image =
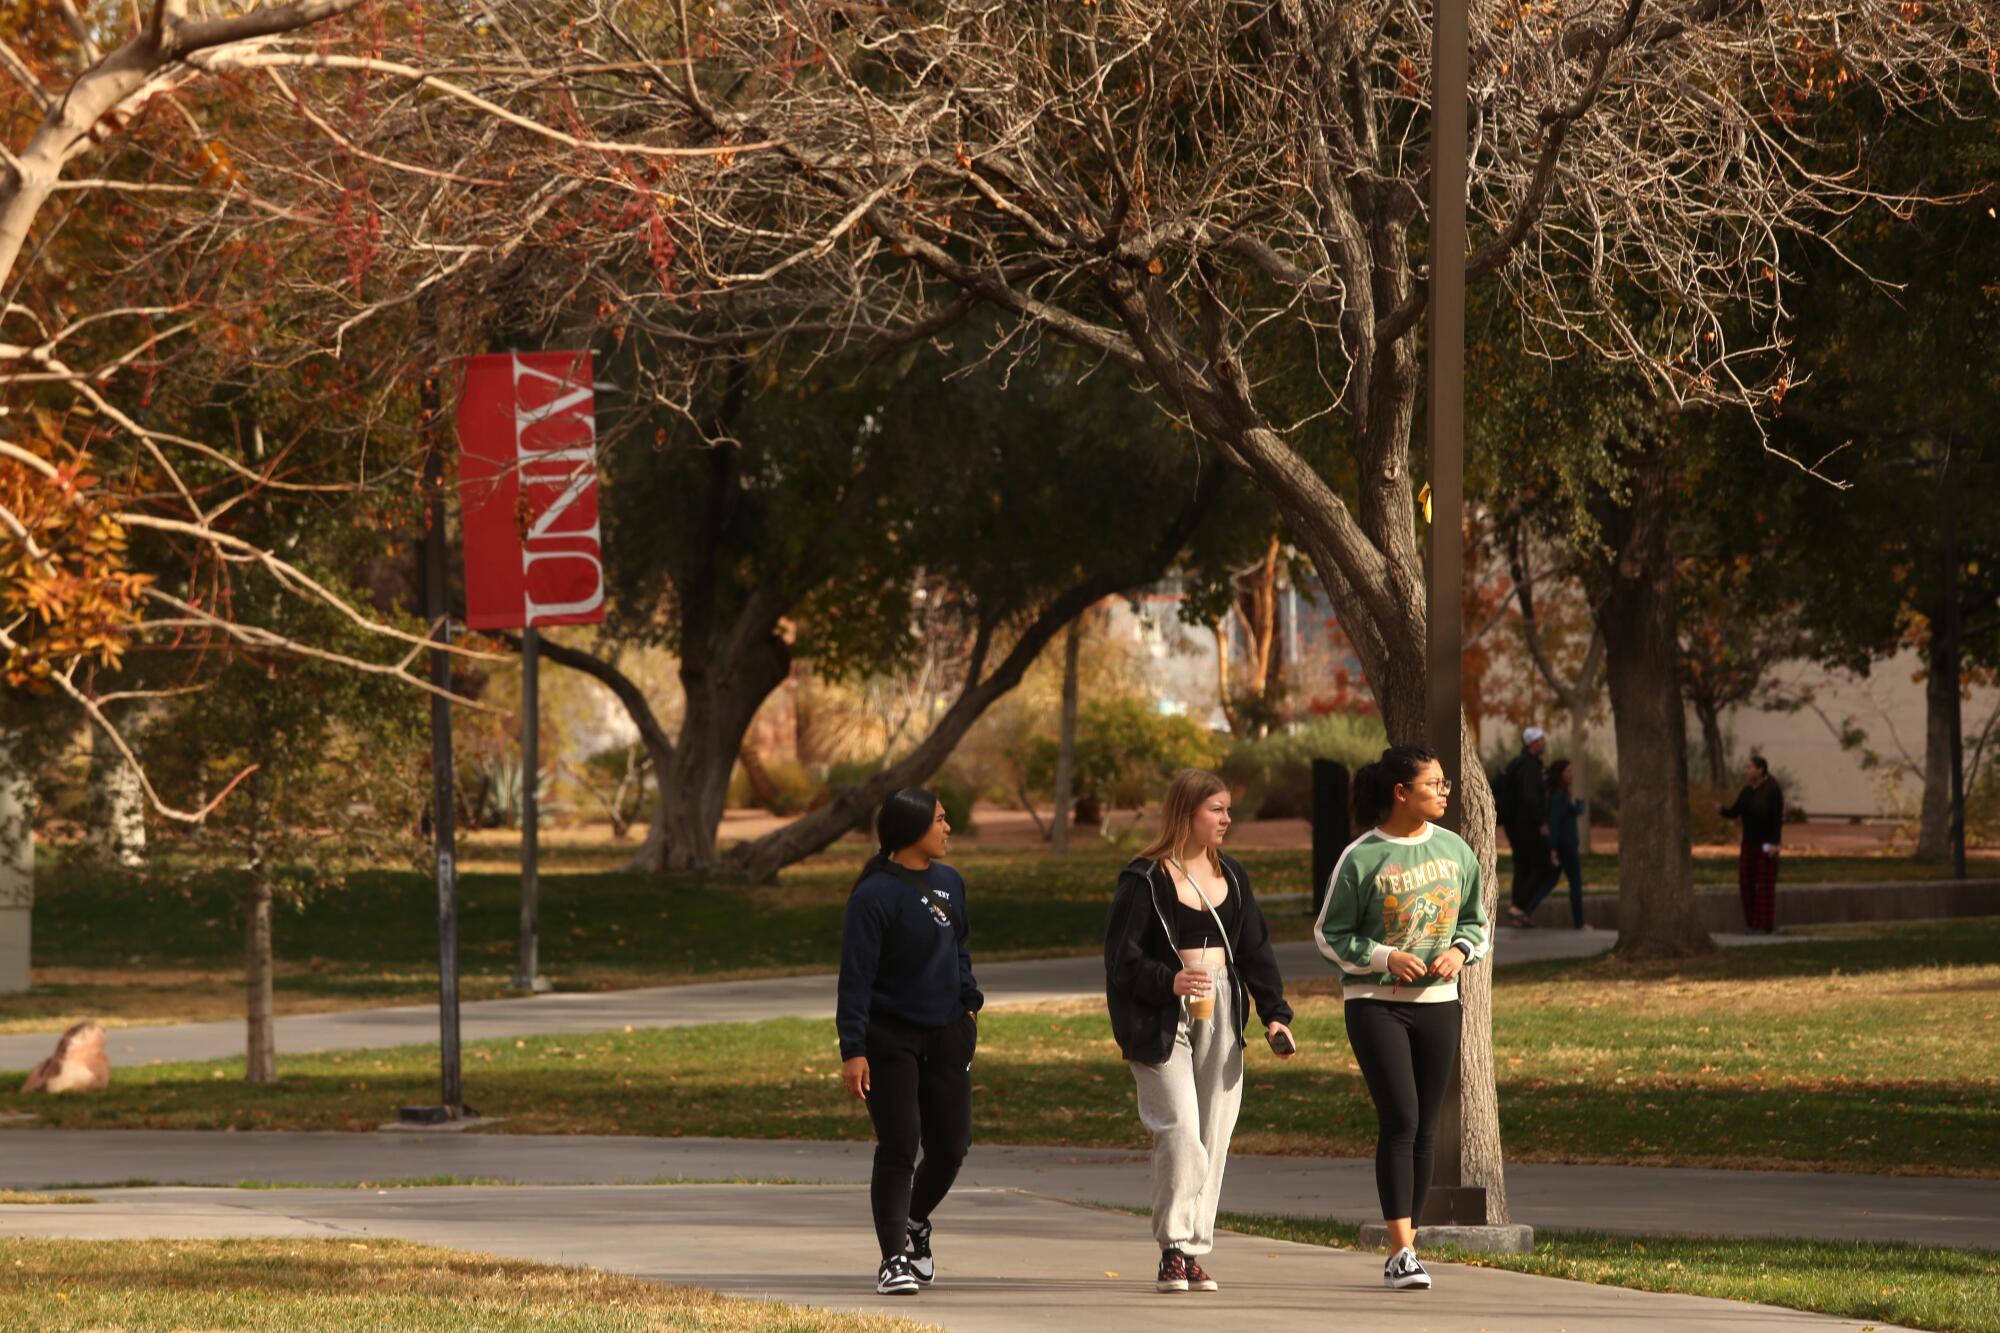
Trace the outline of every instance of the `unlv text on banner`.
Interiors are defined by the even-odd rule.
[[[601,536],[599,528],[592,356],[588,351],[501,354],[467,357],[458,413],[468,626],[476,630],[601,622],[604,602]]]

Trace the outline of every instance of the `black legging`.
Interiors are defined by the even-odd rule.
[[[877,1016],[869,1025],[866,1050],[871,1075],[867,1104],[877,1137],[870,1193],[874,1224],[883,1258],[904,1251],[908,1220],[926,1221],[950,1189],[971,1142],[971,1080],[969,1071],[977,1040],[976,1023],[969,1015],[942,1027],[920,1027]],[[916,1165],[919,1146],[923,1153],[921,1165]]]
[[[1431,1180],[1439,1111],[1460,1046],[1461,1002],[1418,1003],[1355,999],[1344,1004],[1346,1030],[1378,1114],[1379,1132],[1376,1156],[1377,1184],[1384,1220],[1406,1218],[1421,1224],[1422,1209]]]

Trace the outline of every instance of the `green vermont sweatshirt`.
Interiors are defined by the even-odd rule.
[[[1457,980],[1423,976],[1414,982],[1401,982],[1387,969],[1391,950],[1407,951],[1428,963],[1448,948],[1459,947],[1469,965],[1486,955],[1489,941],[1477,859],[1467,844],[1451,831],[1428,824],[1417,834],[1399,839],[1371,829],[1348,846],[1336,864],[1313,934],[1320,952],[1344,971],[1343,997],[1418,1002],[1444,1002],[1457,998]]]

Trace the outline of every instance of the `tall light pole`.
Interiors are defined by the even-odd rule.
[[[1461,707],[1462,501],[1464,434],[1465,281],[1467,192],[1468,0],[1435,0],[1433,16],[1433,85],[1430,194],[1428,372],[1429,480],[1432,519],[1428,531],[1426,732],[1447,779],[1457,786],[1462,776]],[[1488,1223],[1486,1190],[1462,1184],[1461,1079],[1455,1070],[1443,1104],[1432,1183],[1422,1224],[1482,1226]],[[1448,804],[1445,824],[1457,831],[1459,800]]]

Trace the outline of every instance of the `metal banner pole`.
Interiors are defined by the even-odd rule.
[[[513,989],[529,992],[548,991],[551,986],[539,975],[538,948],[538,917],[539,629],[529,625],[522,634],[522,787],[521,810],[522,850],[522,885],[520,909],[518,972],[512,984]]]
[[[1462,493],[1463,469],[1467,166],[1468,0],[1435,0],[1433,19],[1432,167],[1430,196],[1428,374],[1429,468],[1432,520],[1429,526],[1426,731],[1447,779],[1457,787],[1462,776],[1461,711]],[[1462,1141],[1461,1079],[1455,1070],[1441,1109],[1433,1181],[1422,1223],[1485,1224],[1485,1190],[1462,1185]],[[1460,800],[1449,802],[1444,826],[1459,831]]]
[[[450,655],[442,647],[450,641],[446,570],[448,540],[442,479],[444,459],[434,437],[426,454],[423,481],[427,502],[427,528],[425,542],[425,603],[437,646],[430,654],[433,789],[433,805],[440,960],[440,1029],[441,1105],[436,1108],[404,1108],[404,1119],[435,1121],[456,1119],[464,1114],[461,1070],[456,886],[454,780],[450,703],[444,693],[451,685]]]

